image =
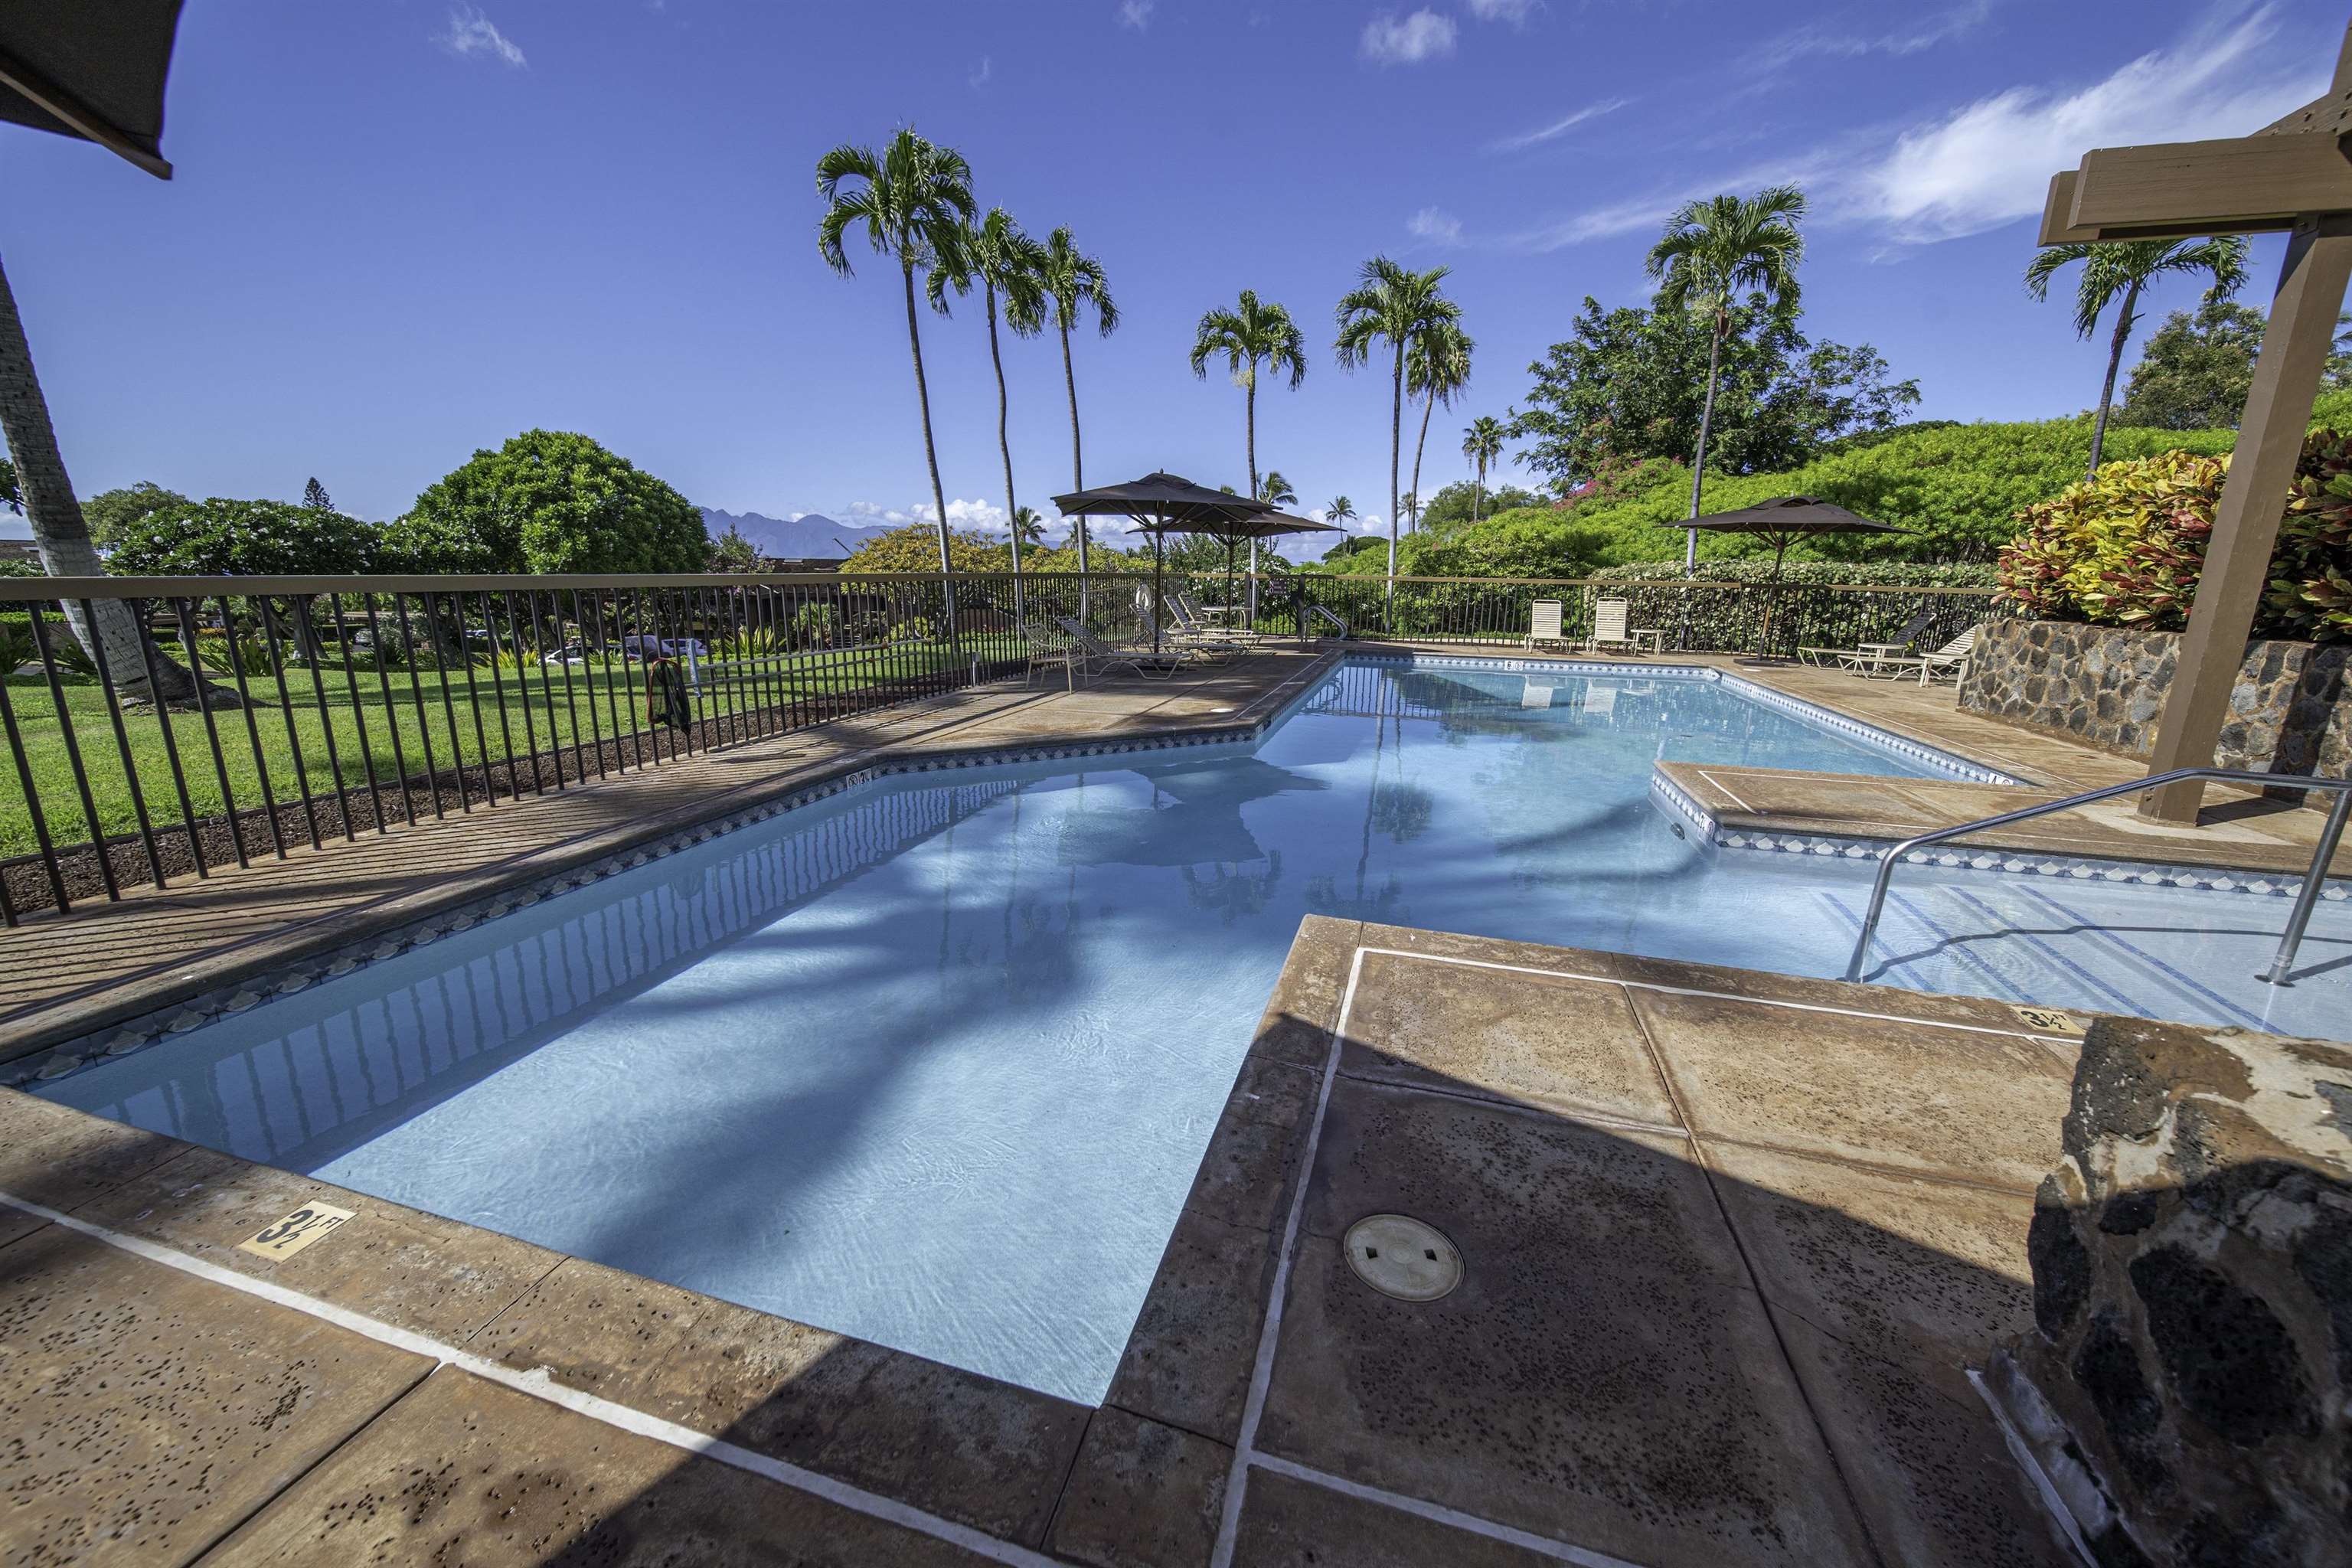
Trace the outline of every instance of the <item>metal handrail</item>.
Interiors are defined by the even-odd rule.
[[[1904,857],[1918,847],[2100,801],[2191,780],[2241,783],[2270,787],[2334,790],[2336,795],[2271,966],[2254,977],[2274,985],[2284,984],[2352,809],[2352,779],[2283,774],[2210,767],[2175,770],[1916,836],[1893,846],[1881,855],[1870,901],[1843,979],[1858,981],[1882,913],[1894,870]]]

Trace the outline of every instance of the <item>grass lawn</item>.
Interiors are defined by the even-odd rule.
[[[151,820],[158,828],[185,820],[163,733],[167,720],[185,781],[188,810],[199,818],[222,812],[222,771],[239,809],[260,805],[265,793],[279,803],[300,799],[298,755],[314,797],[332,799],[338,763],[346,791],[363,797],[371,762],[380,783],[423,773],[428,757],[442,771],[457,757],[469,766],[607,738],[645,725],[644,669],[601,660],[589,666],[388,671],[383,680],[368,664],[286,671],[284,701],[270,676],[247,677],[253,707],[211,711],[224,764],[216,768],[204,713],[131,707],[122,713],[129,752]],[[929,643],[797,654],[745,667],[705,660],[695,713],[707,720],[967,667],[971,659],[1018,657],[1017,638],[967,637],[961,652]],[[6,677],[6,688],[50,837],[60,845],[89,841],[89,830],[74,779],[64,731],[46,681],[38,673]],[[94,680],[67,679],[63,693],[103,835],[136,831],[132,795],[103,692]],[[0,758],[0,857],[38,849],[18,772],[11,760]],[[207,670],[216,683],[233,687],[232,677]],[[574,765],[567,750],[562,764],[568,780]]]

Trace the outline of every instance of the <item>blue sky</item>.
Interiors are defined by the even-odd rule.
[[[677,0],[190,0],[172,79],[164,146],[179,174],[161,184],[89,146],[0,126],[1,245],[79,490],[149,479],[194,495],[295,497],[315,473],[347,510],[386,518],[471,452],[533,425],[586,431],[711,507],[874,521],[928,502],[896,273],[860,252],[855,279],[835,277],[816,256],[814,162],[839,141],[878,142],[905,122],[967,154],[981,195],[1041,233],[1066,222],[1108,268],[1124,326],[1077,344],[1089,479],[1101,482],[1162,466],[1207,482],[1242,482],[1241,395],[1220,372],[1196,382],[1183,360],[1198,314],[1250,286],[1298,315],[1316,353],[1301,390],[1264,389],[1258,449],[1316,507],[1344,491],[1372,523],[1386,508],[1387,384],[1330,360],[1330,306],[1370,254],[1447,267],[1479,350],[1468,399],[1433,425],[1424,490],[1464,475],[1459,428],[1476,413],[1504,414],[1587,292],[1612,305],[1643,299],[1642,255],[1677,201],[1795,178],[1814,200],[1803,279],[1812,334],[1873,343],[1924,389],[1923,416],[1996,419],[2068,414],[2094,400],[2102,353],[2019,287],[2046,176],[2091,146],[2242,133],[2323,90],[2344,17],[2338,0],[1794,5],[1591,0],[1038,0],[845,5]],[[977,308],[923,322],[950,512],[981,524],[1002,518],[992,384]],[[1009,343],[1016,479],[1038,504],[1071,479],[1058,353],[1043,340]],[[2258,303],[2279,248],[2260,241]],[[2142,326],[2195,294],[2177,284]]]

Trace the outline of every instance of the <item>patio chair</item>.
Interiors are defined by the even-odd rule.
[[[1641,643],[1629,630],[1630,601],[1620,598],[1598,600],[1595,604],[1592,633],[1584,642],[1584,651],[1592,652],[1606,647],[1641,651]]]
[[[1182,653],[1172,651],[1156,653],[1147,648],[1113,647],[1069,616],[1053,616],[1055,624],[1069,636],[1078,651],[1089,680],[1115,669],[1127,668],[1144,679],[1164,679],[1172,677],[1188,659]]]
[[[1935,611],[1923,608],[1906,622],[1894,638],[1884,642],[1862,642],[1850,648],[1801,646],[1795,651],[1801,662],[1821,668],[1840,668],[1855,672],[1880,659],[1906,654],[1932,624]]]
[[[1888,658],[1861,668],[1865,676],[1884,674],[1894,679],[1916,673],[1921,687],[1948,676],[1957,683],[1964,679],[1979,629],[1973,625],[1937,650],[1921,656]]]
[[[1138,613],[1143,622],[1144,635],[1138,647],[1157,639],[1163,651],[1173,651],[1202,664],[1220,665],[1230,661],[1243,648],[1234,639],[1185,626],[1181,623],[1163,627],[1150,610],[1139,603]]]
[[[1038,669],[1058,665],[1064,668],[1068,687],[1074,690],[1081,653],[1075,642],[1060,629],[1032,616],[1024,616],[1017,625],[1025,647],[1024,687],[1031,685]]]
[[[1263,641],[1264,635],[1251,628],[1228,625],[1217,616],[1232,614],[1231,607],[1204,608],[1190,591],[1179,591],[1168,596],[1171,613],[1178,626],[1189,633],[1203,637],[1219,637],[1236,643]]]
[[[1535,600],[1530,606],[1530,626],[1522,647],[1531,651],[1541,644],[1549,643],[1567,647],[1570,641],[1564,631],[1564,607],[1561,601],[1553,599]]]

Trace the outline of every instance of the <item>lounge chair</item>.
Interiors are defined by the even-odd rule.
[[[1069,616],[1054,616],[1054,623],[1070,637],[1078,650],[1089,680],[1115,669],[1127,668],[1144,679],[1171,679],[1188,660],[1184,654],[1171,650],[1156,653],[1147,648],[1113,647]]]
[[[1977,637],[1977,627],[1972,626],[1936,651],[1920,656],[1888,658],[1861,668],[1863,673],[1896,678],[1916,673],[1921,687],[1948,676],[1957,683],[1964,679]]]
[[[1234,626],[1217,618],[1220,615],[1231,615],[1231,607],[1220,606],[1214,610],[1205,609],[1191,592],[1180,591],[1169,596],[1171,613],[1179,626],[1190,633],[1204,637],[1220,637],[1235,643],[1253,643],[1263,640],[1264,635],[1252,628]]]
[[[1553,599],[1533,601],[1530,609],[1530,626],[1522,647],[1531,651],[1541,644],[1549,643],[1566,647],[1570,643],[1564,630],[1564,607],[1561,601]]]
[[[1925,608],[1913,616],[1901,628],[1895,638],[1883,642],[1862,642],[1850,648],[1801,646],[1796,651],[1800,661],[1821,668],[1835,667],[1856,672],[1884,658],[1906,655],[1916,641],[1930,628],[1935,612]]]
[[[1601,599],[1595,603],[1592,632],[1584,644],[1585,651],[1591,652],[1608,647],[1641,651],[1641,642],[1628,628],[1630,603],[1623,599]]]
[[[1031,685],[1038,669],[1059,666],[1064,668],[1068,687],[1074,690],[1082,653],[1072,638],[1061,629],[1033,616],[1024,616],[1017,624],[1025,646],[1024,688]]]
[[[1183,626],[1181,623],[1163,627],[1150,609],[1139,604],[1138,610],[1145,629],[1142,642],[1158,641],[1163,651],[1173,651],[1202,664],[1222,665],[1242,651],[1242,645],[1233,638]]]

